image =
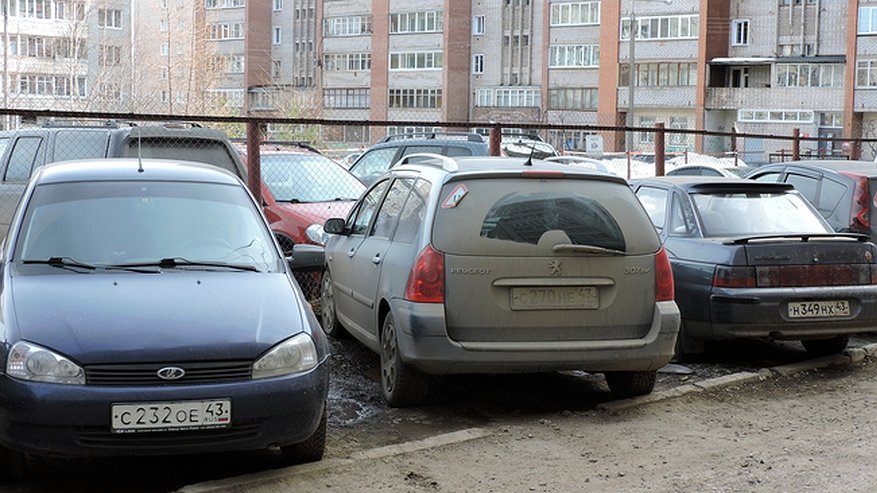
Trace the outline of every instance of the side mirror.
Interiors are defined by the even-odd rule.
[[[325,253],[323,247],[309,244],[295,244],[292,249],[292,255],[286,259],[291,270],[295,272],[315,272],[324,270],[325,264]]]
[[[330,234],[334,234],[345,235],[349,233],[346,230],[346,223],[344,219],[338,218],[331,218],[326,220],[324,224],[324,232]]]

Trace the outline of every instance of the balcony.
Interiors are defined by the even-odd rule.
[[[650,87],[651,86],[641,87],[639,86],[635,88],[635,106],[638,108],[694,108],[696,90],[695,86]],[[628,107],[628,87],[619,87],[618,92],[618,108],[624,110]]]
[[[757,88],[753,87],[743,88],[709,87],[707,91],[705,106],[707,110],[735,110],[744,108],[755,109],[781,109],[830,110],[843,108],[843,102],[844,92],[843,88],[815,87],[783,87]]]

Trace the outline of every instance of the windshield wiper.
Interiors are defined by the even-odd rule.
[[[96,269],[96,266],[79,261],[71,257],[55,256],[57,257],[51,257],[47,259],[28,259],[22,260],[22,263],[31,265],[36,264],[40,264],[63,268],[78,268],[92,271]]]
[[[276,200],[277,202],[290,203],[294,204],[309,203],[309,202],[296,198],[292,198],[290,199],[282,199]]]
[[[225,262],[205,261],[194,261],[179,257],[168,257],[155,262],[150,262],[132,263],[112,265],[106,267],[120,268],[157,267],[167,269],[171,269],[183,267],[207,267],[229,269],[242,271],[261,272],[256,266],[241,264],[233,264]]]
[[[626,252],[620,250],[591,245],[560,244],[558,244],[553,246],[552,250],[555,252],[567,252],[588,253],[612,255],[626,255]]]

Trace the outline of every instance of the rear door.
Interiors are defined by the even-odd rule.
[[[46,146],[46,137],[44,132],[30,134],[26,133],[14,136],[8,146],[5,165],[2,171],[2,181],[0,181],[0,230],[5,237],[11,220],[24,189],[31,175],[35,168],[42,165],[45,160]]]
[[[655,254],[660,245],[656,232],[633,193],[625,183],[608,177],[564,179],[516,176],[456,179],[443,186],[432,234],[433,245],[445,254],[447,330],[451,339],[462,342],[545,343],[638,338],[648,333],[655,311]]]

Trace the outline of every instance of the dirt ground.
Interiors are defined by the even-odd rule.
[[[747,492],[815,491],[824,492],[877,491],[877,471],[874,467],[877,444],[877,366],[873,363],[816,371],[692,395],[637,407],[619,414],[596,410],[550,414],[510,416],[486,426],[491,433],[487,438],[379,459],[358,461],[320,471],[288,469],[282,480],[260,485],[249,484],[239,492],[270,493],[301,491],[484,492],[673,491]]]

